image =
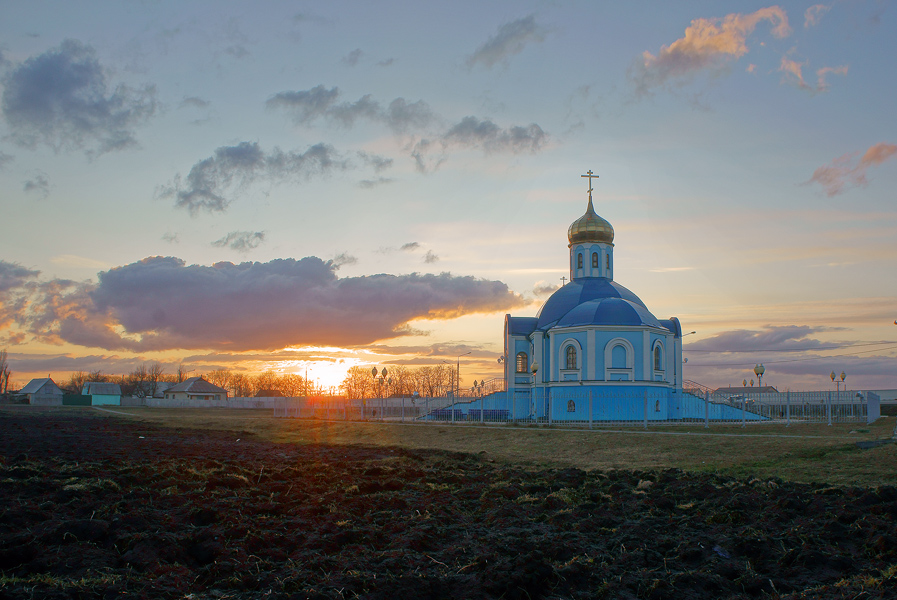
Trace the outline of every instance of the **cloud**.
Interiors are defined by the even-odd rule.
[[[723,332],[714,336],[702,339],[688,344],[688,351],[712,352],[717,353],[758,351],[779,352],[812,351],[832,346],[810,337],[814,334],[832,331],[836,328],[789,325],[787,326],[768,326],[762,330],[735,330]]]
[[[409,242],[402,245],[399,249],[402,251],[415,251],[420,248],[420,244],[417,242]]]
[[[38,173],[33,178],[26,181],[23,186],[23,190],[25,193],[38,195],[41,199],[45,199],[50,194],[50,183],[46,174]]]
[[[11,133],[10,138],[19,145],[33,150],[39,144],[45,144],[57,150],[83,149],[90,158],[136,145],[134,128],[154,115],[158,109],[153,85],[136,90],[120,83],[110,90],[111,84],[93,49],[74,40],[65,40],[59,47],[25,61],[5,77],[3,83],[2,112]]]
[[[173,198],[177,207],[186,209],[194,216],[204,210],[210,213],[225,212],[232,200],[224,195],[232,188],[241,188],[261,180],[274,184],[289,181],[307,179],[315,175],[325,175],[334,170],[345,170],[349,164],[339,157],[333,147],[325,144],[318,144],[310,147],[304,152],[289,151],[285,152],[276,147],[270,152],[263,151],[258,143],[242,142],[234,146],[218,147],[212,156],[193,165],[185,180],[178,173],[171,183],[159,188],[157,195],[162,198]]]
[[[425,255],[423,259],[424,263],[428,264],[432,264],[439,261],[439,257],[432,250],[428,250]]]
[[[490,68],[499,62],[506,63],[509,58],[523,51],[527,44],[542,42],[545,36],[545,30],[536,23],[534,14],[505,24],[500,27],[498,32],[477,49],[466,61],[468,68],[472,68],[478,63]]]
[[[386,67],[391,66],[394,62],[394,58],[391,57],[386,59],[382,60],[377,63],[377,66]]]
[[[395,181],[393,178],[379,177],[375,179],[366,179],[359,181],[358,186],[364,189],[372,189],[378,186],[391,183]]]
[[[854,160],[859,153],[844,155],[834,160],[828,165],[817,168],[807,183],[817,183],[823,186],[827,195],[831,197],[844,192],[846,187],[865,186],[867,182],[866,172],[871,167],[880,165],[887,160],[897,154],[897,145],[884,143],[879,143],[870,147],[855,165]]]
[[[643,53],[642,60],[634,65],[629,74],[638,96],[649,94],[653,89],[671,84],[679,86],[687,84],[702,71],[717,75],[731,61],[739,58],[748,52],[747,38],[761,21],[769,21],[773,26],[772,32],[775,37],[784,38],[791,33],[786,12],[778,6],[771,6],[747,15],[732,13],[723,18],[695,19],[685,31],[685,35],[668,46],[663,46],[656,56],[647,51]]]
[[[26,268],[16,263],[10,262],[0,259],[0,294],[9,290],[21,287],[27,282],[39,276],[40,271]]]
[[[348,265],[353,265],[358,263],[357,257],[350,255],[346,251],[335,256],[331,263],[334,269],[337,269],[343,266]]]
[[[179,234],[175,232],[167,232],[161,236],[161,239],[170,243],[179,243],[180,241]]]
[[[10,163],[14,160],[14,156],[5,153],[0,150],[0,170],[4,169],[6,165]]]
[[[791,60],[783,55],[779,70],[784,73],[783,82],[790,83],[801,89],[816,93],[827,91],[829,87],[825,77],[829,74],[846,75],[848,72],[848,66],[830,67],[824,67],[816,71],[817,83],[815,87],[805,82],[802,73],[802,69],[809,63],[802,63]]]
[[[356,66],[363,55],[363,51],[356,48],[341,60],[345,64],[352,67]]]
[[[848,71],[848,66],[841,66],[837,67],[824,67],[816,71],[817,77],[817,82],[816,91],[818,92],[827,91],[828,85],[825,78],[827,74],[847,75]]]
[[[805,19],[804,23],[804,27],[807,28],[817,25],[820,21],[823,15],[831,9],[831,6],[822,4],[817,4],[807,8],[804,15]]]
[[[447,274],[378,275],[337,278],[335,261],[324,261],[315,257],[234,264],[226,261],[209,266],[189,265],[176,257],[152,257],[100,273],[98,284],[52,280],[32,289],[27,304],[19,304],[13,315],[21,327],[45,343],[67,343],[110,350],[221,349],[229,352],[280,348],[299,345],[359,345],[409,334],[409,322],[418,319],[452,319],[468,314],[497,312],[523,306],[526,302],[501,282]],[[3,262],[0,279],[19,286],[37,273]]]
[[[184,97],[182,101],[179,103],[178,108],[194,107],[195,108],[206,108],[211,105],[211,102],[195,96],[191,96],[189,97]]]
[[[378,173],[389,168],[393,165],[394,160],[391,158],[369,153],[363,151],[359,151],[358,154],[361,159],[368,165],[372,167],[376,173]]]
[[[234,231],[219,239],[210,244],[215,247],[228,247],[239,252],[245,253],[259,246],[265,239],[265,232]]]
[[[322,84],[308,90],[279,92],[267,100],[266,105],[267,109],[280,109],[286,111],[297,125],[307,125],[320,118],[348,127],[353,126],[356,120],[364,119],[385,124],[399,134],[409,129],[425,127],[435,119],[435,115],[424,101],[418,101],[410,104],[403,98],[395,98],[385,107],[373,99],[371,95],[366,95],[353,102],[336,103],[341,93],[337,87],[326,89]]]
[[[540,281],[535,284],[533,289],[533,293],[535,296],[542,297],[547,296],[560,289],[561,285],[550,284],[544,281]]]
[[[502,128],[488,119],[481,120],[472,116],[467,116],[436,139],[421,139],[414,145],[411,154],[419,171],[424,172],[438,168],[446,159],[448,151],[453,148],[464,149],[482,149],[486,154],[503,153],[537,153],[547,142],[548,136],[539,125],[533,123],[527,126],[514,126],[507,128]]]

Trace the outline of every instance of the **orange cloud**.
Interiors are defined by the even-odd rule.
[[[845,191],[845,186],[862,186],[867,184],[866,171],[872,166],[877,166],[897,154],[897,145],[884,143],[880,143],[870,147],[854,166],[853,162],[857,154],[845,155],[833,160],[831,164],[817,168],[808,183],[820,183],[828,196],[835,196]]]
[[[675,79],[686,80],[702,70],[717,69],[729,61],[743,56],[748,50],[746,40],[760,22],[769,21],[773,26],[772,33],[782,39],[791,33],[786,12],[778,6],[771,6],[747,15],[732,13],[723,18],[695,19],[685,31],[685,35],[668,46],[663,46],[656,56],[647,51],[642,54],[643,63],[635,78],[638,91],[642,93]]]
[[[807,62],[798,62],[783,56],[781,60],[779,71],[784,72],[783,82],[790,83],[801,89],[816,93],[827,91],[829,86],[826,78],[827,74],[846,75],[848,72],[848,66],[830,67],[825,67],[821,68],[816,71],[817,83],[815,87],[807,83],[802,74],[802,68],[808,64]]]
[[[830,10],[831,6],[821,4],[817,4],[808,8],[805,12],[805,18],[804,27],[807,28],[818,24],[824,14]]]

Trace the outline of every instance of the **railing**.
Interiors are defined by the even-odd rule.
[[[618,386],[595,389],[555,389],[519,390],[513,394],[504,392],[471,398],[380,398],[361,400],[348,400],[341,398],[272,398],[274,415],[280,417],[361,420],[476,423],[558,424],[580,426],[642,426],[699,423],[708,427],[712,424],[741,424],[810,422],[831,424],[837,422],[870,422],[878,418],[878,397],[873,394],[814,392],[757,393],[752,396],[714,396],[705,391],[702,395],[663,388],[629,388]]]

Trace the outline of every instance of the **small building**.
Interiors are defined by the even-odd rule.
[[[191,377],[182,382],[172,386],[165,390],[164,395],[164,400],[175,400],[179,401],[192,400],[196,400],[217,401],[226,400],[228,396],[227,390],[211,383],[201,377]]]
[[[59,387],[50,377],[31,380],[19,393],[27,398],[29,404],[33,405],[54,406],[62,406],[63,402],[63,392]]]
[[[119,384],[104,382],[85,382],[82,387],[81,395],[91,396],[91,405],[120,405],[122,392]]]

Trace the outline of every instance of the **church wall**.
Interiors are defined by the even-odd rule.
[[[598,243],[579,243],[570,248],[570,266],[571,279],[586,277],[604,277],[613,280],[613,245]],[[598,262],[597,266],[593,266],[592,257],[593,253],[597,254]],[[579,267],[579,258],[582,254],[582,267]]]

